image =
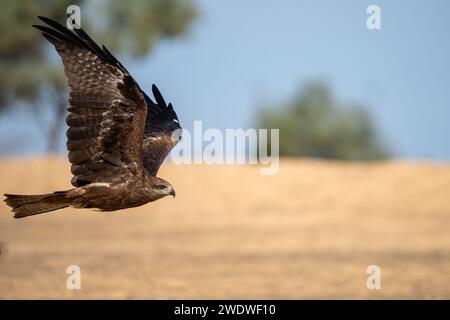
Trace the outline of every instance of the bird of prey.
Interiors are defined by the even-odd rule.
[[[47,17],[39,17],[47,26],[34,25],[55,48],[62,60],[68,82],[69,89],[67,125],[67,150],[73,176],[71,183],[75,187],[69,190],[39,195],[19,195],[5,194],[5,201],[12,209],[15,218],[21,218],[67,207],[80,208],[96,208],[102,211],[111,211],[140,206],[169,195],[175,196],[175,191],[170,183],[156,176],[163,161],[181,137],[181,128],[176,114],[171,103],[167,104],[156,86],[151,86],[155,102],[144,93],[127,70],[108,50],[105,46],[99,47],[81,28],[70,30]]]

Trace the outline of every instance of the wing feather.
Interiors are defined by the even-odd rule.
[[[152,175],[156,176],[157,173],[162,163],[169,153],[178,142],[181,137],[181,128],[176,114],[171,103],[167,105],[161,93],[157,87],[153,84],[152,90],[156,103],[151,100],[148,96],[145,96],[148,108],[144,134],[143,151],[143,158],[144,168]]]
[[[73,175],[72,184],[76,187],[95,182],[104,182],[117,183],[126,181],[143,170],[143,139],[147,116],[147,104],[145,95],[123,65],[104,47],[100,47],[81,29],[76,29],[72,32],[53,20],[43,17],[38,17],[48,26],[33,26],[41,31],[46,39],[54,45],[64,65],[69,87],[69,99],[68,108],[69,114],[66,121],[69,126],[67,133],[67,147],[69,151],[69,160],[72,164],[71,171]]]

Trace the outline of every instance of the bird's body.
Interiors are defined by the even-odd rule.
[[[142,178],[138,177],[123,183],[92,183],[85,186],[73,189],[69,191],[68,196],[73,198],[71,206],[75,208],[96,208],[102,211],[114,211],[143,205],[157,200],[167,195],[165,192],[161,192],[157,187],[153,186],[155,178],[145,173]]]
[[[68,158],[71,163],[72,181],[73,189],[42,195],[6,195],[6,202],[13,210],[18,218],[68,207],[81,208],[94,208],[104,211],[111,211],[144,205],[168,195],[176,196],[171,184],[155,175],[167,155],[181,137],[180,127],[177,116],[171,104],[167,105],[157,87],[153,85],[152,89],[156,104],[143,92],[129,73],[117,59],[104,47],[100,48],[81,28],[71,31],[48,18],[40,17],[48,26],[34,26],[43,32],[44,37],[54,45],[63,62],[69,86],[68,114],[66,121],[69,126],[67,133]]]

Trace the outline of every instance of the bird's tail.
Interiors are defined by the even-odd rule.
[[[6,198],[4,201],[11,207],[14,213],[14,218],[21,218],[29,216],[43,213],[67,207],[70,205],[72,199],[68,195],[71,190],[65,191],[58,191],[50,194],[34,195],[21,195],[5,194]]]

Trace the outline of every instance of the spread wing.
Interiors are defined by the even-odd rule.
[[[152,89],[156,102],[153,102],[146,94],[145,96],[148,107],[147,116],[144,134],[143,149],[143,163],[146,170],[152,175],[156,176],[159,168],[168,154],[181,138],[181,128],[176,114],[171,103],[167,105],[163,97],[157,87],[153,84]]]
[[[96,182],[116,183],[125,182],[133,176],[143,172],[143,161],[142,154],[144,131],[147,121],[147,98],[135,81],[122,65],[104,46],[100,48],[82,29],[75,29],[71,31],[54,21],[44,17],[38,17],[49,26],[33,26],[43,32],[43,36],[54,45],[63,62],[68,80],[69,89],[68,116],[66,120],[69,127],[67,134],[67,139],[68,156],[71,163],[71,170],[74,176],[71,181],[73,186],[77,187]]]

